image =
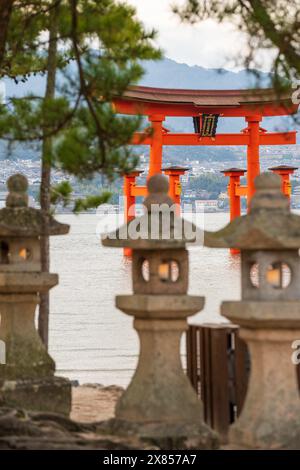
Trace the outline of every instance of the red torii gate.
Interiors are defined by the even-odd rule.
[[[263,116],[282,116],[297,113],[298,105],[292,103],[290,93],[278,96],[273,89],[227,90],[200,90],[168,89],[136,86],[129,88],[121,98],[114,99],[114,105],[117,112],[134,115],[138,114],[147,116],[151,124],[151,133],[146,131],[136,133],[131,143],[135,145],[150,145],[149,177],[162,171],[162,158],[163,146],[167,145],[186,146],[247,146],[247,187],[235,189],[235,184],[229,185],[230,203],[234,203],[235,197],[247,196],[248,206],[254,193],[254,179],[260,173],[259,152],[259,145],[284,145],[296,143],[296,131],[286,132],[268,132],[260,126]],[[200,120],[205,115],[227,117],[244,117],[248,126],[239,133],[216,134],[212,136],[203,136],[200,132],[190,133],[173,133],[164,128],[163,123],[166,117],[189,117]],[[136,196],[144,196],[146,192],[146,187],[136,187],[135,179],[139,175],[138,171],[125,176],[124,193],[126,202],[125,207],[125,220],[129,220],[135,215],[128,213],[130,205],[134,203]],[[176,171],[169,168],[167,173],[172,176],[171,195],[178,194],[179,179],[184,170],[176,167]],[[231,215],[235,217],[239,214],[236,208]]]

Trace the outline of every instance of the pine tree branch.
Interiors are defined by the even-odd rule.
[[[263,30],[266,38],[270,40],[272,44],[276,46],[281,54],[283,54],[286,60],[290,67],[294,68],[300,74],[300,55],[296,51],[296,50],[291,44],[289,35],[285,31],[283,32],[279,31],[275,24],[272,20],[270,15],[266,7],[261,0],[248,0],[252,8],[252,16],[254,20],[258,23]]]
[[[63,131],[67,126],[69,122],[71,122],[78,109],[80,102],[81,98],[81,94],[78,94],[73,108],[64,118],[59,124],[50,131],[48,131],[44,128],[41,133],[37,133],[31,136],[32,129],[22,129],[24,136],[18,135],[20,136],[15,136],[11,137],[3,134],[0,138],[7,142],[12,142],[16,141],[21,142],[28,142],[41,141],[46,139],[50,139],[58,135],[60,131]],[[38,99],[43,100],[46,99],[41,97],[27,98],[25,97],[21,100],[30,99]]]

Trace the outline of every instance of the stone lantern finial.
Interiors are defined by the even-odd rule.
[[[250,203],[250,209],[251,213],[265,209],[270,210],[279,210],[283,212],[289,212],[289,201],[284,195],[281,190],[281,179],[277,174],[273,173],[264,173],[255,179],[255,184],[256,192]]]
[[[11,208],[18,207],[28,207],[28,196],[27,192],[28,188],[28,183],[27,179],[24,175],[20,174],[13,174],[7,181],[7,185],[9,192],[6,199],[6,206]]]
[[[279,176],[273,173],[267,172],[260,174],[255,180],[255,187],[257,192],[259,190],[268,192],[266,191],[272,190],[276,191],[276,192],[280,190],[280,181],[281,181]]]
[[[164,175],[158,174],[150,178],[147,182],[148,195],[144,200],[143,204],[146,209],[148,213],[153,212],[157,210],[161,210],[161,208],[157,206],[166,205],[166,207],[172,207],[174,201],[168,196],[169,184],[168,180]]]
[[[169,186],[168,179],[164,176],[160,174],[156,174],[158,175],[155,175],[147,181],[147,187],[149,194],[157,193],[160,194],[168,194]]]
[[[227,301],[222,303],[221,312],[227,319],[240,326],[239,336],[246,341],[250,353],[251,367],[248,390],[242,412],[231,428],[229,434],[229,442],[235,446],[256,449],[300,449],[300,404],[296,370],[296,365],[292,360],[294,343],[300,339],[300,260],[299,256],[300,240],[300,217],[290,212],[288,200],[281,192],[280,176],[270,173],[264,173],[255,179],[256,192],[251,202],[250,211],[247,215],[237,218],[220,231],[213,233],[205,233],[205,246],[228,248],[237,247],[241,252],[241,275],[242,299],[238,301]]]

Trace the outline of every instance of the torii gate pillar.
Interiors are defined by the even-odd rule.
[[[221,171],[225,176],[229,177],[228,192],[229,199],[230,217],[230,221],[232,221],[237,217],[241,216],[241,197],[246,195],[247,187],[241,186],[240,182],[240,178],[246,173],[246,170],[235,168],[231,168]],[[240,251],[234,248],[230,249],[231,254],[238,254]]]
[[[158,115],[152,115],[148,117],[150,122],[151,122],[152,132],[150,150],[150,154],[149,171],[148,178],[156,174],[161,173],[162,162],[163,144],[163,126],[162,124],[166,116]]]
[[[225,170],[221,171],[225,176],[229,177],[228,192],[229,199],[230,217],[230,221],[233,221],[237,217],[241,216],[241,196],[245,195],[246,188],[240,186],[240,179],[246,172],[246,170],[235,168],[230,168]]]
[[[181,187],[180,180],[180,176],[184,175],[187,170],[188,172],[189,168],[185,167],[177,166],[169,166],[171,167],[162,168],[162,172],[163,171],[165,175],[169,177],[169,195],[173,200],[175,204],[180,205]]]
[[[282,190],[283,194],[287,196],[290,200],[291,194],[291,188],[290,177],[298,168],[299,167],[295,167],[286,165],[279,165],[279,166],[267,168],[281,177],[282,183]]]
[[[249,210],[251,199],[255,192],[254,180],[260,173],[259,151],[260,129],[260,122],[263,118],[259,115],[254,115],[246,117],[246,122],[248,123],[248,127],[246,131],[249,135],[249,143],[247,147],[247,204]]]
[[[143,172],[140,170],[135,170],[130,173],[124,175],[124,185],[123,189],[124,193],[124,222],[127,223],[135,217],[135,208],[134,210],[136,196],[133,194],[134,192],[133,190],[136,184],[136,178]],[[124,256],[131,256],[131,248],[124,248]]]

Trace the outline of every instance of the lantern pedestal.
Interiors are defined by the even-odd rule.
[[[36,330],[34,321],[36,308],[40,297],[32,291],[42,292],[57,284],[58,278],[57,274],[41,273],[2,273],[0,279],[0,304],[1,318],[0,339],[5,344],[6,354],[6,363],[0,366],[0,402],[2,406],[17,407],[34,410],[69,414],[71,409],[71,384],[67,379],[54,377],[55,369],[55,363],[46,350]],[[19,294],[9,292],[19,292],[24,292]]]
[[[241,302],[223,302],[222,307],[222,314],[230,320],[240,325],[240,337],[246,341],[250,352],[251,362],[251,371],[245,403],[240,416],[229,432],[229,443],[242,448],[263,449],[300,449],[300,403],[296,371],[296,367],[292,362],[292,343],[300,338],[300,302],[294,301],[256,301],[243,301]]]
[[[203,419],[202,406],[182,368],[180,353],[180,342],[182,334],[187,328],[186,318],[202,309],[204,304],[204,298],[185,295],[134,295],[130,296],[117,296],[116,301],[117,307],[124,312],[135,317],[134,326],[140,337],[140,354],[137,369],[129,386],[117,403],[116,410],[116,418],[111,424],[116,432],[137,432],[140,436],[166,448],[166,441],[173,448],[216,448],[218,443],[215,433],[204,424]],[[175,447],[179,445],[184,447]]]

